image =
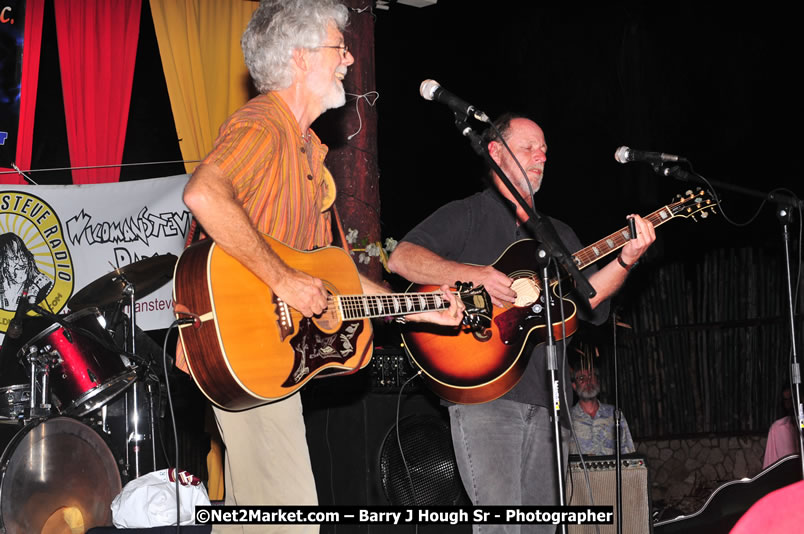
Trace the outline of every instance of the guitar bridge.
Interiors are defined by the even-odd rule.
[[[286,303],[274,295],[272,297],[274,305],[274,309],[277,319],[277,328],[279,333],[280,341],[284,341],[289,336],[293,335],[295,331],[290,309]]]

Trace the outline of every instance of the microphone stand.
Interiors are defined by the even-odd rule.
[[[799,209],[804,209],[804,201],[791,196],[774,192],[770,193],[766,193],[728,183],[721,182],[714,180],[703,180],[693,173],[687,171],[678,166],[666,167],[662,167],[659,163],[652,166],[656,173],[682,181],[714,186],[723,189],[729,190],[773,202],[779,205],[792,206]]]
[[[622,417],[619,400],[618,377],[617,322],[617,307],[613,306],[612,318],[613,328],[613,357],[614,379],[614,415],[615,419],[614,423],[615,439],[615,494],[616,498],[615,509],[615,518],[617,533],[622,534],[622,476],[621,453],[621,433]]]
[[[804,476],[804,439],[804,409],[801,402],[801,380],[800,369],[797,357],[795,326],[795,313],[793,305],[792,282],[790,269],[789,236],[789,225],[792,220],[792,214],[789,206],[779,206],[776,214],[782,226],[784,248],[788,302],[788,313],[791,343],[791,366],[790,373],[793,386],[792,390],[793,398],[796,408],[796,413],[799,444],[799,453],[802,475]]]
[[[792,221],[792,207],[804,210],[804,202],[788,195],[773,193],[765,193],[716,181],[703,181],[694,174],[684,170],[677,166],[662,169],[658,166],[654,166],[655,172],[684,181],[688,181],[708,184],[774,202],[777,206],[776,215],[782,226],[782,236],[785,258],[786,287],[788,299],[788,323],[791,345],[790,372],[793,400],[796,414],[799,443],[799,453],[801,473],[804,478],[804,412],[801,396],[801,380],[800,367],[797,356],[794,301],[792,289],[793,285],[790,269],[790,255],[789,246],[790,242],[789,225]]]
[[[538,214],[524,199],[515,188],[510,180],[491,156],[481,137],[467,123],[468,118],[466,114],[455,112],[455,124],[461,134],[469,139],[473,150],[480,155],[497,175],[519,205],[528,216],[527,228],[540,241],[535,260],[541,271],[545,303],[546,341],[546,363],[553,395],[553,429],[555,445],[556,470],[560,505],[566,505],[562,446],[559,420],[560,412],[560,398],[561,386],[557,370],[556,348],[552,324],[549,288],[550,288],[548,267],[550,259],[554,259],[563,266],[574,280],[579,291],[589,299],[597,293],[572,260],[571,255],[561,241],[549,219]],[[566,533],[567,525],[561,525],[561,531]]]

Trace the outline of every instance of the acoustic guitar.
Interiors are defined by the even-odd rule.
[[[517,295],[515,303],[493,309],[492,315],[478,314],[478,320],[483,326],[458,330],[450,330],[434,325],[420,324],[407,326],[403,333],[404,346],[414,364],[422,370],[424,380],[437,395],[451,402],[469,404],[486,402],[498,398],[513,388],[520,379],[528,362],[530,351],[524,351],[528,339],[540,344],[546,340],[546,307],[549,305],[553,336],[558,340],[570,335],[577,329],[576,307],[572,301],[563,297],[557,280],[551,284],[552,290],[544,293],[538,272],[528,267],[539,244],[535,240],[525,239],[511,244],[492,265],[514,280],[512,287]],[[690,192],[676,201],[644,217],[656,227],[676,217],[693,218],[698,214],[705,219],[710,211],[714,212],[714,205],[707,192],[702,191]],[[626,227],[571,255],[579,270],[586,267],[624,246],[631,236]],[[413,292],[430,291],[434,286],[412,284],[407,290]]]
[[[439,291],[369,295],[363,294],[356,266],[347,252],[337,247],[327,247],[308,252],[299,251],[269,237],[263,236],[270,247],[288,265],[322,280],[330,296],[327,310],[320,316],[306,318],[279,298],[254,274],[210,240],[201,241],[185,249],[176,264],[174,276],[174,301],[178,310],[186,310],[196,317],[195,323],[180,326],[179,336],[191,376],[206,397],[216,405],[229,410],[242,410],[281,399],[295,392],[318,374],[349,374],[366,366],[370,360],[372,348],[371,318],[406,315],[449,308],[449,303]],[[469,317],[477,313],[489,314],[492,306],[486,290],[460,287],[454,294],[464,302]]]

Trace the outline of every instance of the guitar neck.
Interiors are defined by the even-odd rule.
[[[411,293],[343,295],[335,295],[333,298],[342,320],[353,320],[374,318],[390,316],[400,316],[425,312],[442,310],[449,307],[449,302],[443,297],[441,292],[432,292],[428,293]],[[459,294],[453,293],[459,298]]]
[[[631,237],[629,229],[626,227],[590,245],[573,254],[573,258],[579,269],[582,269],[624,246]],[[667,206],[665,206],[644,217],[647,220],[657,227],[674,217],[672,210]]]

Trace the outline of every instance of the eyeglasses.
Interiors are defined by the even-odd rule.
[[[340,49],[341,58],[346,59],[349,52],[349,47],[345,44],[340,45],[323,45],[314,48],[316,49],[323,48]]]
[[[593,375],[580,375],[574,378],[577,383],[584,383],[589,382],[597,378]]]

